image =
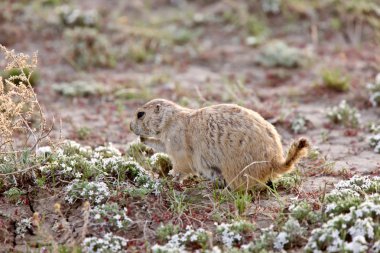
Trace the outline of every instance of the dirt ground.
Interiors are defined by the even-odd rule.
[[[14,40],[8,40],[7,47],[26,53],[38,51],[40,80],[35,89],[41,104],[50,119],[54,119],[55,127],[52,136],[62,135],[64,139],[72,139],[84,144],[95,146],[111,142],[125,152],[128,143],[138,138],[129,130],[129,123],[136,108],[152,98],[166,98],[194,108],[220,103],[235,103],[257,111],[274,124],[282,137],[284,147],[300,136],[306,136],[311,140],[313,149],[320,151],[318,160],[306,159],[298,165],[303,181],[296,190],[279,192],[284,203],[293,198],[318,199],[326,184],[329,190],[333,183],[353,175],[380,175],[380,158],[369,145],[367,125],[371,122],[379,123],[380,110],[369,103],[366,86],[380,70],[380,43],[370,34],[365,34],[358,45],[347,41],[342,33],[329,30],[327,18],[320,15],[316,24],[318,33],[313,33],[314,22],[308,13],[293,13],[298,17],[291,21],[283,16],[274,14],[266,16],[266,25],[271,31],[263,45],[252,47],[245,44],[246,34],[242,28],[213,21],[205,21],[199,24],[190,25],[189,15],[199,14],[206,19],[245,3],[228,1],[125,1],[70,1],[71,5],[81,9],[95,9],[101,13],[100,30],[110,41],[111,48],[118,50],[141,42],[130,28],[135,26],[148,27],[153,23],[186,27],[191,31],[191,40],[183,45],[171,45],[157,50],[150,60],[140,63],[123,55],[113,67],[91,67],[81,70],[69,63],[65,54],[66,43],[63,29],[55,24],[53,6],[38,10],[31,4],[24,9],[25,20],[8,22],[15,27]],[[308,58],[306,64],[298,68],[273,68],[261,66],[256,60],[265,44],[274,38],[300,49]],[[50,189],[27,200],[28,206],[11,206],[4,197],[0,197],[0,210],[2,214],[31,217],[34,212],[44,213],[47,221],[56,219],[53,209],[54,203],[62,197],[58,189]],[[100,95],[81,97],[66,97],[59,94],[53,89],[53,84],[75,80],[96,81],[103,84],[107,92]],[[361,115],[361,128],[353,129],[331,123],[326,116],[327,109],[343,100],[358,108]],[[264,228],[275,220],[278,204],[273,197],[257,196],[247,212],[247,217]],[[336,67],[343,69],[350,76],[351,88],[346,92],[337,92],[324,87],[321,75],[323,69]],[[155,225],[135,224],[137,233],[127,237],[135,240],[136,250],[143,248],[143,240],[153,236]],[[301,134],[293,133],[290,126],[296,115],[302,115],[308,120],[308,130]],[[169,211],[148,204],[150,219],[164,220]],[[13,238],[10,233],[5,248],[24,251],[23,238]],[[65,212],[67,220],[73,224],[80,215],[79,208]],[[128,89],[135,93],[131,98],[116,97],[115,90]],[[213,222],[206,219],[213,214],[208,213],[206,217],[198,217],[203,225]],[[11,231],[14,225],[9,220],[1,229]],[[144,206],[149,199],[133,204],[134,209]],[[182,218],[184,223],[200,223],[190,218]],[[133,211],[130,217],[138,220],[140,213]],[[88,129],[88,134],[80,135],[82,129]],[[211,204],[205,202],[203,212]],[[198,195],[189,189],[189,196]],[[33,236],[30,236],[29,245],[33,245]],[[243,89],[236,86],[239,82],[243,83]],[[154,36],[160,36],[159,28]],[[155,196],[148,197],[159,202]],[[81,231],[79,223],[76,231]],[[30,15],[35,10],[36,16]]]

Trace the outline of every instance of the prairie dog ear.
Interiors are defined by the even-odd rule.
[[[154,113],[159,113],[161,109],[161,105],[157,104],[154,109]]]

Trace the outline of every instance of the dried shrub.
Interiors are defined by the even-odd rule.
[[[37,64],[37,56],[30,57],[27,55],[9,50],[0,44],[0,52],[4,55],[5,61],[2,61],[1,66],[5,71],[18,69],[20,74],[11,76],[4,80],[0,76],[0,193],[12,187],[24,187],[32,183],[35,176],[34,168],[37,169],[38,161],[34,159],[36,155],[34,151],[38,147],[40,142],[49,136],[52,128],[48,126],[45,116],[41,108],[31,83],[32,74]],[[31,70],[27,73],[25,69]]]
[[[5,71],[18,69],[20,74],[11,76],[4,80],[0,77],[0,152],[5,152],[14,151],[21,144],[26,149],[33,150],[43,138],[45,138],[50,131],[47,126],[45,117],[39,104],[31,83],[32,74],[37,65],[37,55],[35,54],[32,58],[22,53],[16,53],[12,50],[8,50],[5,46],[0,45],[0,51],[4,54],[6,62]],[[25,69],[29,69],[28,73]]]

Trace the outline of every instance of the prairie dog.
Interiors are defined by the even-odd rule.
[[[283,156],[283,151],[280,137],[274,126],[257,113],[251,110],[232,104],[220,104],[197,109],[186,108],[164,99],[154,99],[137,109],[130,125],[131,130],[140,137],[142,142],[151,147],[158,152],[166,152],[172,160],[174,171],[182,176],[194,174],[213,180],[225,180],[228,186],[234,190],[250,190],[258,186],[262,186],[266,182],[292,170],[295,163],[301,158],[307,155],[310,145],[308,139],[302,138],[292,143],[286,157]]]

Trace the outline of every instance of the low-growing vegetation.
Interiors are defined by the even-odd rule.
[[[291,128],[292,130],[295,134],[304,133],[307,131],[307,119],[304,119],[306,118],[300,115],[297,115],[293,120],[291,124]]]
[[[372,150],[376,153],[380,153],[380,126],[375,124],[373,124],[370,130],[371,134],[369,137],[369,145],[374,149]]]
[[[261,53],[257,61],[261,64],[267,67],[284,67],[291,68],[303,66],[302,65],[305,60],[305,57],[301,51],[297,48],[288,46],[285,42],[281,41],[273,41],[268,44],[263,48]]]
[[[347,127],[351,127],[356,128],[360,126],[360,114],[356,108],[352,107],[344,100],[342,100],[339,104],[338,106],[335,106],[329,109],[327,113],[327,117],[334,123],[337,124],[341,124]]]
[[[378,73],[375,79],[374,83],[369,83],[368,85],[368,89],[370,93],[370,97],[369,99],[372,105],[375,107],[380,105],[380,73]]]
[[[340,70],[338,69],[324,69],[322,73],[323,82],[327,87],[340,92],[348,91],[350,88],[350,82],[349,77]]]
[[[73,97],[89,96],[100,95],[105,91],[104,85],[90,80],[91,81],[87,81],[77,80],[79,81],[75,81],[68,83],[61,83],[53,85],[53,89],[64,96]]]
[[[56,12],[57,12],[60,19],[61,24],[66,27],[77,27],[75,26],[84,27],[94,27],[98,26],[99,20],[99,15],[96,10],[83,10],[71,7],[68,5],[62,5],[58,7],[57,6]]]
[[[72,29],[65,30],[64,37],[67,42],[66,47],[64,52],[66,60],[70,62],[74,66],[83,69],[87,69],[91,67],[111,67],[115,65],[115,52],[113,52],[112,47],[107,37],[93,28],[86,28],[76,27]]]
[[[356,247],[363,249],[375,249],[379,238],[377,221],[380,217],[377,211],[380,207],[377,207],[380,189],[380,177],[355,176],[351,179],[337,183],[332,191],[319,199],[322,205],[315,210],[307,200],[290,202],[281,210],[282,221],[265,229],[257,228],[254,223],[244,219],[245,212],[252,201],[252,196],[244,194],[233,197],[239,220],[233,221],[215,222],[214,226],[207,229],[200,227],[194,228],[188,224],[184,230],[176,225],[162,225],[157,228],[156,243],[149,246],[153,252],[179,252],[183,250],[198,250],[211,251],[232,249],[236,252],[254,252],[262,250],[285,250],[296,247],[303,247],[306,252],[322,251],[333,252],[345,249],[354,251]],[[114,197],[125,193],[131,199],[149,195],[162,196],[169,194],[187,194],[170,189],[172,184],[164,178],[157,179],[131,157],[123,156],[121,152],[112,146],[92,148],[84,146],[72,141],[67,141],[60,148],[42,147],[38,149],[38,159],[44,158],[45,162],[35,172],[35,181],[43,177],[46,185],[53,185],[62,187],[64,194],[63,199],[72,209],[80,202],[91,206],[87,223],[88,229],[92,229],[97,236],[89,237],[78,243],[85,251],[106,252],[118,252],[127,247],[129,239],[112,234],[124,230],[128,233],[137,221],[126,215],[131,212],[124,206],[125,202]],[[297,189],[297,183],[303,179],[293,173],[275,182],[275,189]],[[16,233],[24,237],[33,226],[30,216],[19,221]],[[16,203],[25,192],[14,187],[3,193],[7,199]],[[146,158],[151,167],[161,166],[158,161],[162,159],[167,163],[165,154],[156,154]],[[179,205],[171,213],[183,216],[188,212],[188,207],[179,211]],[[178,197],[169,199],[171,208],[177,204],[184,205],[178,202]],[[186,206],[197,204],[188,198]],[[144,195],[135,195],[136,191]],[[138,210],[131,210],[133,214]],[[101,227],[102,231],[95,231]],[[272,190],[267,191],[272,195]]]

